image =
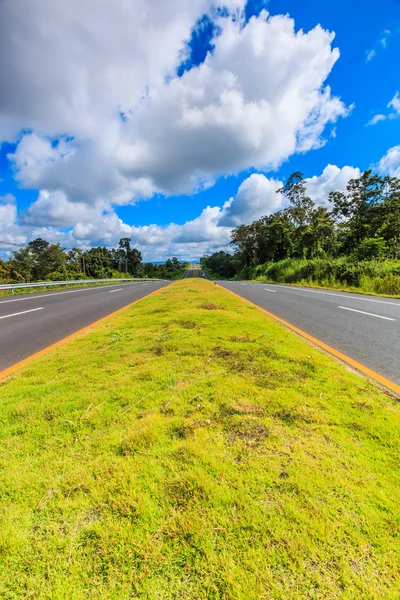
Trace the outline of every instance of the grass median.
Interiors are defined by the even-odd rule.
[[[98,599],[155,599],[216,600],[349,598],[396,599],[400,596],[399,559],[399,475],[400,407],[397,401],[245,303],[208,281],[188,279],[174,284],[132,306],[83,335],[24,367],[16,374],[0,383],[0,598]]]

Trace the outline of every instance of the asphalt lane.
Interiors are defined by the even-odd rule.
[[[169,284],[165,281],[155,282],[147,282],[128,283],[43,293],[37,293],[0,298],[0,372],[39,351],[117,310],[124,307],[156,290]]]
[[[351,294],[301,287],[245,282],[236,282],[218,281],[219,285],[232,291],[277,316],[395,383],[400,385],[400,300],[356,294]]]

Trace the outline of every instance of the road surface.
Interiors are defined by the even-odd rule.
[[[5,369],[94,322],[168,284],[165,280],[158,282],[145,282],[127,283],[53,292],[37,293],[0,298],[0,371]]]
[[[259,283],[218,281],[219,285],[234,292],[314,337],[396,384],[400,384],[400,301],[388,298],[313,289],[311,288]]]

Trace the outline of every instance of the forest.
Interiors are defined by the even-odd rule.
[[[294,172],[278,193],[283,195],[285,208],[269,216],[265,216],[249,225],[241,225],[231,232],[231,242],[233,253],[221,252],[202,257],[201,264],[209,276],[219,279],[233,278],[288,283],[297,283],[344,287],[354,287],[377,293],[400,294],[400,179],[396,177],[382,177],[368,169],[359,178],[350,180],[345,191],[334,191],[329,194],[328,206],[317,206],[307,194],[306,182],[301,172]]]
[[[131,246],[131,238],[122,238],[117,249],[110,250],[105,247],[96,247],[83,251],[77,247],[67,251],[58,244],[52,244],[38,237],[24,247],[14,252],[7,262],[0,259],[0,283],[11,283],[41,281],[55,281],[89,279],[101,279],[121,277],[155,278],[168,279],[179,279],[185,272],[187,265],[176,258],[169,259],[163,264],[143,263],[140,251]]]

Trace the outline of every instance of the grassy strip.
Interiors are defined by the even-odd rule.
[[[356,261],[343,257],[334,259],[287,259],[246,268],[239,274],[239,278],[287,284],[295,284],[362,293],[395,297],[400,297],[400,260],[374,260]]]
[[[323,284],[318,284],[311,280],[304,280],[300,282],[296,283],[281,282],[277,285],[281,285],[295,287],[306,287],[323,290],[350,293],[355,293],[365,295],[395,299],[400,299],[400,295],[395,294],[379,293],[364,290],[356,286],[345,286],[339,283],[333,283],[322,285]],[[258,277],[257,279],[243,280],[241,281],[250,281],[254,283],[269,284],[276,284],[277,282],[264,277]]]
[[[0,598],[84,599],[88,598],[218,600],[333,598],[396,599],[400,596],[399,559],[399,468],[400,406],[392,398],[344,368],[256,310],[206,280],[182,280],[104,322],[93,330],[25,367],[20,373],[1,383],[0,534]]]

